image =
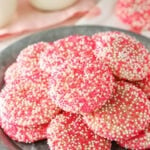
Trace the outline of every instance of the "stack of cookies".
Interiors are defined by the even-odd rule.
[[[40,42],[29,46],[20,52],[16,60],[5,72],[5,84],[0,94],[0,103],[1,107],[0,112],[1,122],[1,126],[6,134],[14,140],[21,142],[29,143],[44,139],[46,139],[51,150],[111,150],[111,141],[115,141],[122,146],[129,149],[137,150],[150,148],[150,95],[150,54],[143,44],[132,37],[123,33],[115,31],[105,32],[97,33],[91,36],[81,35],[72,35],[50,43]]]

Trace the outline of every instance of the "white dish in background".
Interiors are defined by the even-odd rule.
[[[16,0],[0,0],[0,28],[5,26],[6,25],[10,23],[13,18],[17,8],[17,5],[18,1]]]
[[[30,4],[34,7],[40,10],[47,11],[52,11],[64,9],[74,4],[77,0],[29,0]]]

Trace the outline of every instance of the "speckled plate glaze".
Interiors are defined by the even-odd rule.
[[[22,49],[31,44],[36,42],[43,41],[52,41],[65,37],[69,35],[78,34],[91,35],[98,32],[113,31],[120,31],[130,35],[134,37],[138,40],[141,41],[150,51],[150,39],[140,35],[127,31],[115,28],[100,26],[72,26],[68,27],[64,27],[51,30],[45,30],[28,36],[12,44],[0,52],[0,85],[2,89],[2,87],[4,82],[3,80],[4,72],[8,66],[14,62],[17,56]],[[30,144],[26,144],[13,141],[0,129],[0,150],[49,150],[46,140]],[[120,147],[114,142],[112,142],[112,146],[111,150],[125,150],[125,149]]]

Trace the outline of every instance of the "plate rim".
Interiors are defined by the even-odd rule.
[[[137,36],[142,38],[145,39],[145,40],[150,42],[150,38],[140,34],[130,31],[126,29],[118,28],[109,26],[95,25],[69,25],[67,26],[58,27],[54,28],[46,29],[39,31],[37,31],[33,33],[31,33],[27,35],[26,36],[19,39],[11,43],[6,47],[1,50],[2,51],[4,51],[17,43],[23,41],[21,40],[25,40],[33,36],[33,37],[38,35],[46,33],[53,32],[61,30],[75,29],[76,30],[80,29],[89,28],[93,29],[94,28],[99,29],[97,28],[106,30],[103,32],[108,31],[118,31],[126,33],[132,35],[136,37]]]

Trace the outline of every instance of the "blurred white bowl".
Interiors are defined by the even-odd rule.
[[[0,27],[2,27],[8,24],[12,19],[14,14],[15,14],[17,6],[17,0],[0,0]]]
[[[29,1],[32,6],[40,10],[48,11],[51,10],[51,11],[60,10],[70,6],[76,2],[78,0],[31,0]]]

